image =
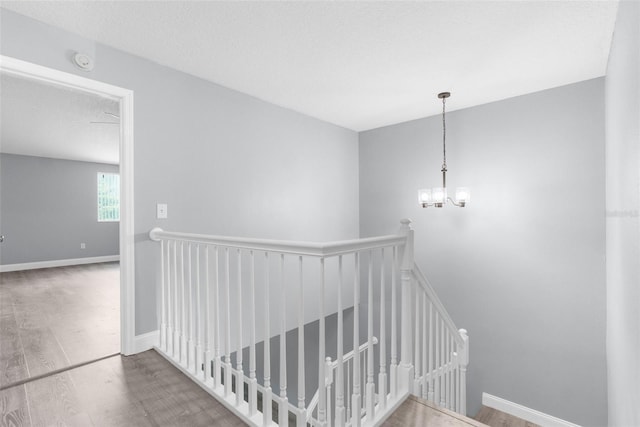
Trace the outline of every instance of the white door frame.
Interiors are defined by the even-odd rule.
[[[121,216],[119,229],[120,241],[120,303],[121,353],[125,355],[133,354],[135,350],[134,344],[135,334],[135,289],[134,226],[134,187],[133,183],[134,155],[133,144],[134,140],[133,125],[133,91],[83,77],[6,56],[0,54],[0,71],[6,73],[60,86],[67,87],[119,101],[120,108],[120,151],[121,199]]]

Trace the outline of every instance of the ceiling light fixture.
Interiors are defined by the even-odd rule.
[[[422,189],[418,191],[419,204],[424,208],[431,206],[442,208],[449,200],[454,206],[463,207],[470,201],[470,192],[468,188],[464,187],[457,187],[455,193],[455,199],[447,196],[446,179],[447,166],[446,161],[446,131],[445,108],[446,99],[450,96],[450,92],[443,92],[438,94],[438,98],[442,100],[443,109],[442,110],[443,136],[443,162],[441,171],[442,173],[442,187],[438,187]]]

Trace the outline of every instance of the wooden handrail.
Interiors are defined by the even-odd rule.
[[[413,275],[417,282],[425,293],[439,314],[444,323],[458,345],[463,346],[464,344],[464,340],[455,324],[430,283],[424,274],[416,264],[414,264]]]

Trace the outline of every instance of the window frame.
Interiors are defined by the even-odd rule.
[[[98,171],[96,175],[96,195],[97,223],[107,223],[120,222],[121,200],[120,193],[120,176],[119,172],[102,172]],[[113,207],[109,207],[101,206],[101,195],[100,191],[101,181],[106,176],[113,176],[117,182],[114,189],[113,183],[110,184],[110,190],[113,191],[115,190],[118,203],[117,208],[117,218],[106,218],[104,214],[105,210],[113,210]],[[115,196],[109,195],[109,199]]]

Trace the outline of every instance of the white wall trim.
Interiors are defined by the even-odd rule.
[[[127,355],[134,353],[135,329],[135,261],[134,208],[134,162],[133,91],[95,80],[6,56],[0,54],[0,71],[25,78],[59,86],[67,87],[119,101],[120,105],[120,165],[121,187],[120,254],[120,281],[121,345],[121,353]]]
[[[134,353],[138,353],[149,350],[159,345],[159,330],[155,330],[147,333],[135,336],[134,345]]]
[[[482,397],[482,405],[493,408],[533,423],[547,427],[580,427],[579,425],[563,420],[541,412],[509,401],[483,392]]]
[[[112,255],[110,256],[87,257],[81,258],[44,261],[24,263],[0,265],[0,272],[7,272],[28,270],[37,269],[59,267],[88,264],[120,261],[120,255]]]

